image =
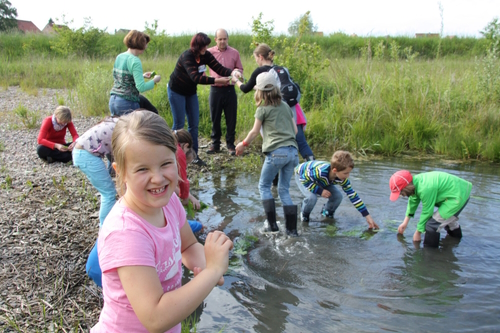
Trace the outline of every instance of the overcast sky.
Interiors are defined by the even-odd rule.
[[[217,28],[225,28],[230,32],[251,33],[251,21],[263,12],[263,21],[274,21],[275,33],[287,33],[288,25],[309,10],[313,23],[327,35],[338,31],[359,36],[379,36],[388,35],[412,36],[416,33],[440,33],[442,23],[444,35],[471,36],[480,37],[479,31],[495,18],[500,16],[500,0],[443,0],[439,1],[427,0],[412,1],[404,0],[334,0],[284,1],[260,0],[240,1],[236,0],[204,1],[195,0],[187,1],[155,0],[144,1],[130,0],[9,0],[18,11],[18,19],[32,21],[41,31],[50,18],[61,23],[64,14],[66,21],[74,21],[69,27],[76,28],[83,26],[84,18],[90,17],[94,26],[112,33],[118,28],[143,30],[146,21],[151,23],[157,18],[160,29],[171,35],[190,34],[205,32],[211,37]],[[440,3],[442,10],[441,19]]]

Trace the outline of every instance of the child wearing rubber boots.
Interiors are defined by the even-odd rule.
[[[398,226],[398,233],[403,234],[411,217],[413,217],[421,201],[422,203],[422,209],[420,218],[415,232],[413,236],[413,242],[421,242],[421,234],[425,232],[424,242],[424,246],[431,247],[439,247],[440,231],[444,228],[450,236],[457,238],[462,238],[461,228],[458,222],[458,216],[468,202],[472,187],[471,183],[461,178],[445,172],[435,171],[422,173],[414,176],[407,170],[400,170],[392,175],[390,179],[390,187],[391,191],[390,200],[395,202],[399,196],[408,197],[408,202],[406,214],[404,221]],[[439,209],[434,211],[435,206]]]
[[[356,192],[352,189],[349,177],[350,173],[354,167],[354,163],[352,157],[348,151],[336,151],[333,155],[330,162],[322,161],[311,161],[302,163],[295,168],[295,177],[298,187],[305,196],[302,204],[301,213],[301,218],[302,222],[309,222],[310,214],[314,207],[317,201],[317,197],[320,196],[328,199],[327,203],[323,206],[322,215],[332,219],[335,212],[339,206],[343,198],[341,192],[336,189],[336,185],[340,185],[356,209],[365,217],[370,229],[379,228],[370,215],[365,205]]]

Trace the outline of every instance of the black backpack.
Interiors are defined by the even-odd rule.
[[[280,89],[282,94],[282,99],[291,107],[298,103],[297,97],[298,98],[300,90],[299,86],[291,79],[288,69],[285,67],[276,65],[271,68],[269,72],[273,73],[279,80],[281,85]]]

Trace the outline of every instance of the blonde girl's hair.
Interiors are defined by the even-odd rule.
[[[268,91],[256,90],[254,97],[257,106],[268,106],[270,105],[274,106],[278,106],[281,104],[282,98],[281,91],[276,85],[272,90]]]
[[[112,138],[112,148],[117,170],[117,179],[118,191],[121,196],[125,193],[125,186],[122,175],[126,167],[126,151],[129,143],[136,140],[140,141],[142,140],[155,145],[165,146],[175,154],[177,149],[177,141],[173,132],[162,117],[150,111],[136,111],[120,117],[113,131]]]
[[[270,46],[264,43],[260,43],[255,49],[254,52],[255,55],[260,55],[266,60],[273,62],[275,51],[270,48]]]
[[[135,30],[131,30],[124,38],[123,42],[126,46],[128,48],[133,49],[144,50],[146,49],[146,45],[150,42],[150,36],[142,32]]]
[[[64,123],[68,123],[72,121],[72,115],[70,110],[69,107],[65,106],[59,106],[55,109],[54,114],[59,121]]]
[[[348,168],[354,168],[354,162],[350,153],[346,151],[339,150],[334,153],[330,161],[331,169],[335,169],[334,168],[338,171],[342,171]]]

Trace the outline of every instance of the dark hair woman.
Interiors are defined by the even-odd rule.
[[[230,75],[233,75],[233,71],[221,65],[211,53],[207,51],[207,46],[211,44],[211,39],[204,33],[198,33],[192,37],[190,48],[181,54],[172,73],[167,87],[168,95],[173,117],[173,129],[175,130],[184,128],[186,115],[188,122],[188,130],[192,137],[193,141],[193,148],[197,154],[198,152],[199,103],[197,93],[197,84],[203,84],[207,85],[216,84],[230,84]],[[207,66],[223,77],[217,78],[206,76]],[[199,165],[206,165],[198,156],[192,163]],[[241,75],[237,70],[235,76]]]

